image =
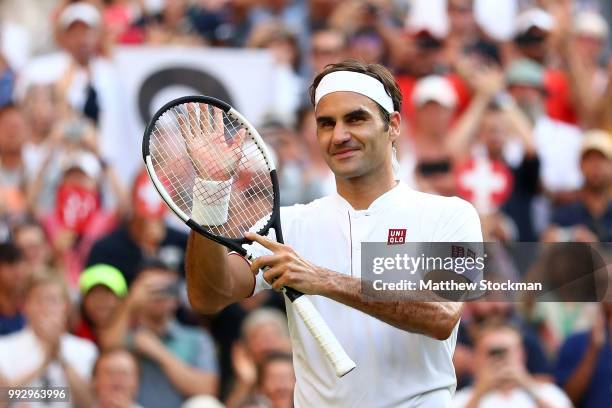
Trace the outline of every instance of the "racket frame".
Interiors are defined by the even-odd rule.
[[[155,113],[145,130],[142,148],[142,152],[147,171],[156,189],[173,212],[186,224],[191,228],[207,238],[227,247],[245,257],[250,257],[242,245],[253,243],[249,239],[243,238],[235,239],[217,236],[208,231],[182,211],[174,202],[155,173],[150,153],[150,141],[151,135],[159,118],[165,113],[176,106],[188,103],[201,103],[213,106],[220,109],[227,115],[237,119],[251,137],[262,154],[269,168],[273,192],[273,209],[269,219],[265,225],[256,232],[260,235],[266,235],[270,228],[274,229],[277,241],[283,242],[282,231],[280,221],[280,203],[278,178],[275,165],[258,131],[237,111],[228,104],[218,99],[209,96],[196,95],[192,96],[185,96],[171,101],[167,103]]]

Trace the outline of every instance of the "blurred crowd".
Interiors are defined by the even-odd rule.
[[[612,59],[608,60],[609,3],[590,0],[507,0],[495,2],[511,29],[496,33],[495,11],[486,23],[476,11],[486,0],[349,0],[4,0],[0,5],[0,386],[61,386],[70,388],[71,400],[66,406],[112,408],[291,407],[294,377],[283,299],[278,293],[263,293],[231,306],[215,316],[198,316],[191,311],[186,296],[183,262],[188,233],[170,215],[141,167],[140,158],[126,155],[124,145],[129,138],[123,118],[125,99],[113,61],[118,47],[218,47],[267,50],[278,69],[275,102],[258,128],[277,156],[283,205],[304,203],[334,191],[334,178],[318,151],[313,109],[306,96],[312,76],[328,64],[351,58],[387,65],[394,73],[403,93],[403,136],[396,146],[401,166],[399,178],[416,189],[446,196],[458,195],[472,202],[480,213],[486,242],[608,242],[612,240]],[[513,303],[501,302],[469,302],[462,317],[454,360],[458,381],[456,407],[609,407],[612,402],[612,307],[611,303]]]

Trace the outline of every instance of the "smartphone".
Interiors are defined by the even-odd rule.
[[[154,296],[159,297],[178,297],[179,293],[179,286],[178,281],[174,283],[170,284],[163,287],[164,288],[157,289],[153,291]]]

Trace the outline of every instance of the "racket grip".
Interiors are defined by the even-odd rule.
[[[305,296],[301,296],[291,303],[298,314],[303,320],[314,339],[315,339],[332,365],[338,377],[342,377],[354,369],[356,365],[347,354],[320,314],[309,299]]]

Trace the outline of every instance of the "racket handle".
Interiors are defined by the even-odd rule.
[[[312,303],[306,296],[301,296],[293,301],[292,304],[297,313],[303,320],[311,334],[317,342],[334,368],[335,372],[338,377],[342,377],[354,369],[356,365],[350,358]]]

